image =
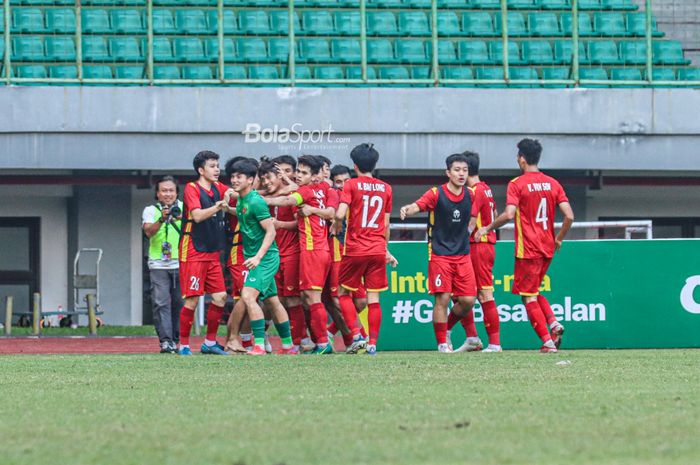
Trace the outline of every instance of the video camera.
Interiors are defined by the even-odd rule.
[[[182,211],[177,202],[169,206],[160,203],[161,210],[164,210],[165,208],[169,208],[168,214],[164,221],[169,222],[174,221],[180,218],[182,214]]]

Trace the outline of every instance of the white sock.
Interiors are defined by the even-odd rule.
[[[310,338],[306,337],[302,339],[301,342],[302,345],[311,345],[312,342]]]
[[[478,337],[468,337],[467,340],[467,342],[472,343],[476,343],[480,342],[480,338]]]
[[[191,347],[188,345],[180,344],[180,349],[189,348]]]
[[[551,339],[544,343],[544,347],[545,346],[549,348],[556,348],[556,347],[553,341]]]
[[[328,346],[328,343],[319,343],[317,344],[319,348],[324,348]]]
[[[206,339],[205,338],[204,343],[207,347],[212,347],[216,345],[216,341],[215,340],[213,341]]]
[[[240,334],[241,340],[245,342],[252,340],[252,333],[248,333],[244,334]]]

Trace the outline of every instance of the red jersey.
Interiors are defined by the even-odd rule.
[[[179,256],[180,262],[197,261],[218,261],[220,256],[220,252],[200,252],[195,249],[193,242],[189,235],[183,235],[180,243]],[[193,224],[192,223],[191,211],[202,208],[200,200],[200,186],[195,182],[189,182],[185,187],[183,197],[184,200],[183,217],[190,221],[186,223],[184,232],[191,232]],[[207,190],[202,187],[210,198],[214,198],[214,194],[213,189],[217,189],[222,200],[228,187],[219,182],[212,183],[212,189]]]
[[[328,228],[325,220],[316,215],[312,215],[306,218],[302,215],[298,215],[298,224],[299,242],[301,250],[314,251],[328,251]],[[295,192],[290,195],[297,200],[297,206],[304,204],[321,209],[325,209],[327,200],[326,190],[331,188],[325,183],[303,185]]]
[[[296,255],[300,252],[298,236],[298,230],[278,229],[276,232],[276,241],[281,258]],[[270,213],[276,220],[285,222],[296,221],[295,214],[297,210],[297,207],[282,206],[280,207],[270,207]]]
[[[481,181],[468,189],[472,197],[473,207],[476,211],[476,226],[470,237],[470,242],[475,243],[477,242],[474,238],[475,233],[479,228],[488,226],[496,219],[496,204],[490,187],[485,182]],[[482,236],[478,242],[487,243],[495,244],[496,240],[496,231],[491,231],[486,235]]]
[[[511,180],[508,186],[506,204],[516,206],[515,225],[515,257],[520,258],[538,258],[542,257],[551,258],[554,253],[555,234],[554,229],[555,207],[568,200],[563,188],[555,179],[540,172],[528,172]]]
[[[391,213],[392,207],[392,188],[388,183],[372,177],[360,176],[360,177],[348,180],[345,184],[339,201],[348,205],[347,226],[344,244],[344,254],[348,256],[358,256],[386,254],[387,249],[385,236],[386,232],[385,215]]]
[[[240,232],[240,228],[237,215],[232,214],[228,214],[229,223],[231,238],[231,248],[228,259],[228,265],[242,265],[244,262],[242,237]],[[229,206],[235,209],[237,202],[237,198],[233,197],[229,201]]]
[[[432,212],[436,208],[439,196],[437,187],[432,187],[427,191],[415,202],[422,212]],[[464,188],[461,194],[457,195],[453,194],[448,188],[448,183],[444,183],[442,187],[448,198],[453,202],[460,202],[463,198],[465,191],[469,191],[469,188]],[[472,207],[471,216],[476,216],[477,212],[475,208],[475,203],[472,201]]]

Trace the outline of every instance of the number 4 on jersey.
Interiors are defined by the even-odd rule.
[[[535,221],[537,223],[542,223],[543,230],[548,230],[547,204],[547,198],[542,198],[537,210]]]

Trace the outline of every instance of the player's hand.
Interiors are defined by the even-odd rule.
[[[234,193],[233,189],[227,189],[224,195],[223,200],[224,202],[229,203],[230,200],[234,194]]]
[[[302,216],[307,217],[312,215],[313,213],[312,207],[308,205],[303,205],[302,207],[298,209],[298,212],[300,212]]]
[[[474,237],[475,237],[475,240],[478,241],[484,236],[488,234],[488,232],[489,232],[487,227],[482,227],[477,230]]]
[[[395,269],[398,264],[398,260],[389,252],[387,252],[386,257],[386,263],[390,265]]]
[[[402,206],[400,210],[400,219],[403,220],[408,216],[408,206]]]
[[[256,268],[260,263],[260,259],[256,256],[253,257],[248,259],[244,261],[244,265],[247,269],[252,270]]]
[[[334,220],[330,227],[330,234],[336,236],[337,236],[341,233],[342,229],[342,222],[336,220],[335,222]]]
[[[563,240],[557,239],[555,239],[555,252],[559,252],[561,249],[563,242]]]
[[[220,200],[215,203],[215,207],[219,210],[226,210],[227,204],[228,203],[224,200]]]

